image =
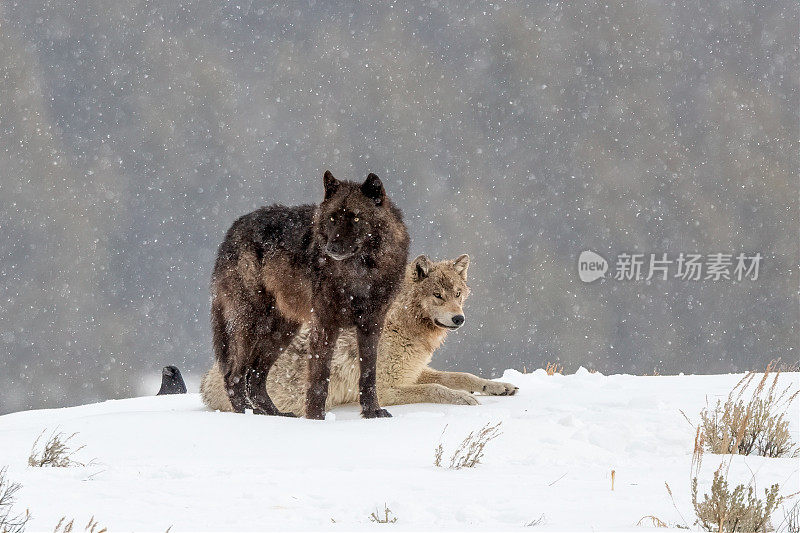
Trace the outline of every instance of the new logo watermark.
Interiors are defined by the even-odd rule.
[[[716,253],[704,254],[680,252],[676,254],[658,253],[621,253],[616,256],[613,272],[609,273],[610,278],[619,281],[658,280],[677,279],[695,281],[758,280],[762,257],[760,253],[750,254]],[[605,278],[609,268],[609,262],[600,254],[588,250],[582,252],[578,259],[578,273],[582,282],[590,283],[600,278]]]
[[[600,255],[592,251],[583,251],[579,257],[578,270],[580,278],[583,282],[589,283],[604,276],[608,269],[608,262]]]

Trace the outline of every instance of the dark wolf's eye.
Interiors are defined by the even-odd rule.
[[[433,294],[437,299],[441,299],[443,300],[442,294],[438,292],[434,292]]]
[[[332,215],[330,218],[330,221],[334,222],[335,220],[335,219]]]

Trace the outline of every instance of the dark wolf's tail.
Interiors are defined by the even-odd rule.
[[[157,395],[176,394],[185,394],[187,391],[184,381],[178,368],[171,365],[163,368],[162,373],[162,383]]]

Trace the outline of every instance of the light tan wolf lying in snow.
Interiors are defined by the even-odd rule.
[[[378,347],[377,376],[377,392],[380,405],[391,405],[417,403],[438,403],[476,405],[480,402],[471,394],[476,392],[488,395],[514,395],[518,389],[512,384],[487,380],[468,373],[438,371],[428,367],[434,352],[444,340],[449,330],[455,330],[465,322],[462,306],[469,292],[466,282],[469,257],[464,254],[454,260],[432,262],[423,254],[408,265],[401,287],[386,317]],[[266,382],[268,393],[280,411],[304,415],[309,353],[309,326],[305,324],[271,369]],[[329,392],[325,409],[339,405],[358,402],[359,376],[358,346],[355,331],[344,331],[339,337],[331,364]],[[216,361],[201,382],[201,392],[204,403],[213,410],[233,411]]]

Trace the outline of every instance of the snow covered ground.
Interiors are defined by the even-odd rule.
[[[113,531],[258,530],[422,530],[649,530],[635,524],[645,515],[655,515],[672,526],[695,522],[688,489],[694,431],[679,410],[695,421],[702,406],[724,397],[743,375],[633,377],[626,375],[604,376],[581,370],[575,375],[522,374],[510,370],[501,378],[521,387],[517,397],[481,397],[482,406],[407,405],[391,407],[392,419],[361,420],[355,407],[338,408],[326,422],[207,412],[197,394],[135,398],[62,409],[21,412],[0,417],[0,466],[9,466],[8,477],[22,484],[16,509],[29,508],[33,515],[29,530],[51,530],[63,515],[83,525],[92,517]],[[502,435],[487,445],[483,462],[473,469],[451,470],[433,467],[434,451],[444,430],[445,457],[467,433],[488,422],[502,421]],[[770,483],[780,482],[783,494],[799,491],[798,459],[733,458],[730,477],[743,482],[755,477],[760,495]],[[26,462],[33,442],[42,431],[57,429],[67,433],[79,432],[73,441],[86,446],[76,457],[93,465],[68,468],[30,468]],[[701,494],[722,457],[706,455],[701,478]],[[383,510],[386,503],[396,520],[395,524],[371,523],[369,513]],[[790,411],[793,436],[798,440],[798,409]],[[675,494],[677,512],[664,486],[666,480]],[[798,382],[800,373],[783,374],[781,380]],[[615,491],[611,491],[611,469],[616,471]]]

